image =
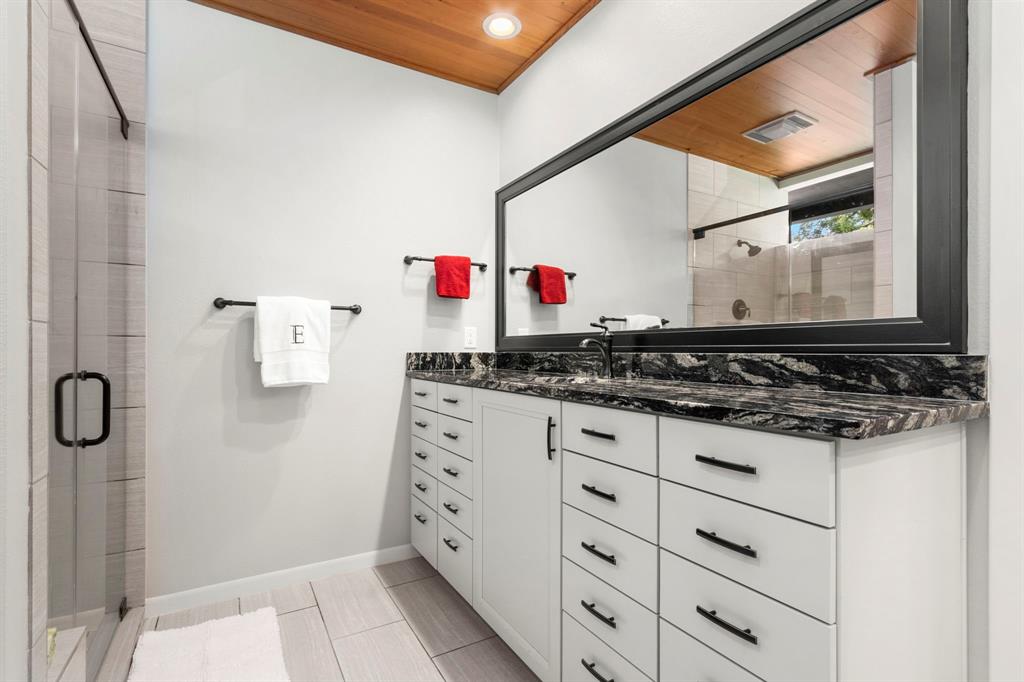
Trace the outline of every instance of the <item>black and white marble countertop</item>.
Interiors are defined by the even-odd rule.
[[[785,432],[851,439],[865,439],[980,418],[988,414],[988,403],[983,401],[857,393],[642,379],[602,379],[593,377],[477,367],[472,369],[408,370],[407,376],[418,379],[531,395],[573,402],[636,410],[666,415],[701,419],[729,425]]]

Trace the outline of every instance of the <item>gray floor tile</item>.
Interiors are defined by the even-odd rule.
[[[397,621],[403,618],[371,568],[312,582],[312,587],[331,640]]]
[[[124,682],[127,678],[135,646],[143,626],[144,616],[144,608],[134,608],[129,610],[125,617],[118,625],[108,649],[96,679],[106,682]]]
[[[246,613],[270,606],[274,607],[279,615],[308,608],[317,605],[311,586],[307,581],[296,585],[241,597],[240,602],[240,613]]]
[[[386,626],[334,640],[333,644],[347,682],[371,681],[376,682],[443,682],[438,671],[407,623],[401,621]]]
[[[436,656],[466,645],[494,636],[494,632],[444,579],[439,576],[400,585],[388,590],[431,657]]]
[[[156,629],[160,631],[165,630],[196,625],[206,621],[235,615],[239,615],[239,600],[235,598],[230,600],[185,610],[170,614],[159,616]]]
[[[314,607],[283,614],[278,617],[285,662],[290,678],[294,682],[317,681],[341,681],[343,678],[330,640],[318,609]]]
[[[443,654],[433,660],[447,682],[479,682],[483,680],[490,682],[538,682],[538,679],[526,665],[498,636]]]
[[[373,568],[385,587],[391,587],[416,580],[433,576],[438,574],[422,556],[407,560],[378,566]]]

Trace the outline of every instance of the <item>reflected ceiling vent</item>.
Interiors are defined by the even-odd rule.
[[[792,111],[782,116],[743,133],[743,136],[758,143],[767,144],[801,131],[817,123],[817,119],[798,111]]]

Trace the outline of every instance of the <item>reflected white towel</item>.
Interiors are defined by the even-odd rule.
[[[625,330],[642,330],[662,327],[662,322],[660,317],[655,315],[641,314],[626,315]]]
[[[283,387],[310,384],[327,384],[329,377],[330,324],[330,305],[328,301],[307,299],[299,297],[273,297],[257,296],[254,341],[254,359],[261,364],[261,379],[264,387]]]

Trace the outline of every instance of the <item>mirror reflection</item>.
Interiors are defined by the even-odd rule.
[[[913,0],[887,0],[660,120],[645,129],[506,203],[506,265],[522,269],[506,275],[506,335],[592,331],[590,324],[603,318],[611,330],[795,323],[815,321],[904,317],[916,315],[917,246],[916,231],[916,72],[917,6]]]

